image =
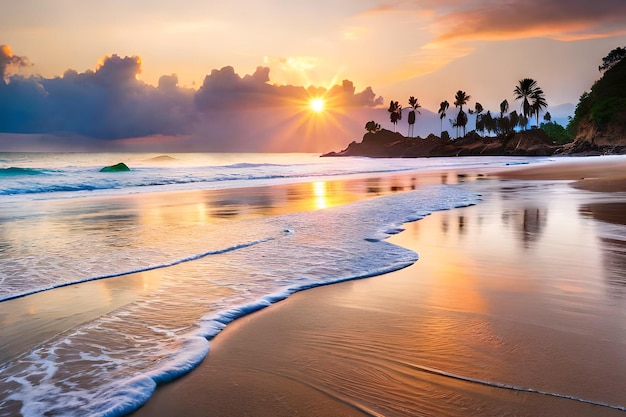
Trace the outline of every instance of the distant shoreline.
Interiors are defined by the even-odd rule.
[[[340,151],[331,151],[320,156],[325,157],[360,156],[370,157],[401,158],[474,156],[545,156],[558,155],[581,156],[592,156],[610,154],[626,154],[626,145],[604,146],[599,146],[586,142],[574,142],[564,145],[558,145],[541,129],[533,129],[501,135],[494,137],[483,137],[474,132],[470,132],[464,137],[453,140],[444,139],[433,134],[425,138],[417,137],[406,137],[399,133],[383,129],[378,131],[365,133],[361,142],[352,142],[344,149]]]

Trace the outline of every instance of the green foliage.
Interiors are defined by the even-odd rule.
[[[571,136],[575,136],[577,132],[580,121],[590,113],[591,107],[591,100],[589,92],[583,92],[576,107],[573,118],[570,118],[567,127],[568,132]]]
[[[546,123],[541,123],[540,128],[545,131],[546,134],[557,143],[561,145],[567,143],[572,142],[573,138],[565,128],[559,124],[555,122],[548,122]]]
[[[604,127],[609,123],[618,112],[623,112],[626,108],[626,97],[609,97],[596,101],[591,108],[591,117],[594,124],[599,127]]]
[[[451,139],[448,131],[446,130],[441,132],[441,138],[444,140],[450,141]]]
[[[626,57],[626,47],[622,48],[623,47],[619,47],[609,52],[609,54],[603,58],[602,57],[603,64],[598,67],[599,71],[605,71],[612,68],[616,64]]]
[[[626,59],[619,59],[620,50],[626,54],[626,50],[622,48],[618,48],[614,50],[604,59],[605,65],[608,63],[606,71],[601,79],[596,82],[592,87],[590,92],[586,92],[582,94],[575,110],[574,117],[570,119],[567,129],[571,136],[576,136],[581,122],[585,121],[589,121],[597,128],[603,128],[615,120],[617,115],[626,112]]]

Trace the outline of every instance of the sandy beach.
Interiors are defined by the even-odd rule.
[[[232,323],[212,341],[210,354],[199,367],[181,379],[159,387],[155,395],[132,416],[363,416],[493,416],[514,415],[623,416],[626,366],[626,251],[622,240],[610,239],[611,226],[626,224],[625,195],[621,193],[626,172],[622,161],[575,159],[535,168],[517,167],[489,175],[492,179],[476,182],[478,189],[487,190],[485,201],[476,206],[437,213],[406,226],[407,230],[388,241],[419,252],[420,261],[405,269],[374,278],[338,284],[297,293],[286,300]]]

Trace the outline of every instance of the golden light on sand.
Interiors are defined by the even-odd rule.
[[[327,183],[324,181],[318,181],[312,183],[313,190],[313,194],[315,198],[315,209],[324,209],[328,207],[327,194]]]
[[[312,111],[317,113],[321,113],[324,110],[325,106],[325,102],[323,98],[311,98],[309,102],[309,106]]]

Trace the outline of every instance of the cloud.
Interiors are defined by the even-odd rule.
[[[30,65],[30,62],[24,57],[14,55],[11,49],[8,45],[0,45],[0,81],[4,81],[9,74],[12,69],[17,68],[28,66]]]
[[[135,144],[147,143],[156,146],[160,137],[166,137],[169,148],[176,146],[175,136],[179,138],[178,143],[186,149],[202,150],[255,150],[268,149],[268,144],[281,135],[290,150],[313,150],[296,144],[294,136],[287,139],[287,135],[322,135],[322,120],[311,120],[307,104],[311,97],[324,97],[330,110],[335,109],[336,125],[343,126],[348,109],[362,109],[373,108],[383,103],[370,87],[357,92],[353,83],[348,80],[328,88],[270,84],[269,67],[258,67],[252,74],[241,76],[230,66],[213,70],[206,77],[198,90],[179,87],[177,74],[160,76],[157,86],[148,85],[137,78],[143,68],[141,60],[138,56],[124,57],[113,55],[104,57],[95,69],[82,72],[67,70],[61,77],[49,78],[11,74],[7,68],[28,60],[13,55],[8,47],[3,48],[2,63],[7,82],[0,84],[0,132],[31,134],[49,134],[59,138],[65,135],[74,142],[81,137],[86,142],[92,137],[100,150],[104,142],[128,145],[133,139],[151,137],[150,141],[134,140]],[[314,122],[318,126],[317,130],[304,128]],[[344,141],[349,132],[345,132],[336,137]],[[325,129],[323,135],[332,136],[332,130]],[[274,146],[273,151],[289,150]]]
[[[269,67],[258,67],[253,74],[240,77],[231,66],[218,70],[214,70],[206,76],[202,85],[195,96],[195,103],[200,110],[219,110],[267,107],[306,106],[312,97],[322,97],[331,105],[337,107],[373,107],[382,104],[382,97],[376,97],[370,86],[358,93],[350,80],[344,80],[341,85],[335,85],[328,89],[324,87],[308,87],[288,85],[269,85]]]
[[[434,43],[465,42],[480,40],[503,40],[542,37],[565,41],[617,36],[626,34],[626,3],[622,0],[555,0],[547,2],[543,0],[516,0],[504,1],[482,0],[470,2],[451,0],[434,1],[430,0],[392,1],[370,12],[381,13],[396,10],[412,11],[423,16],[430,16]]]

